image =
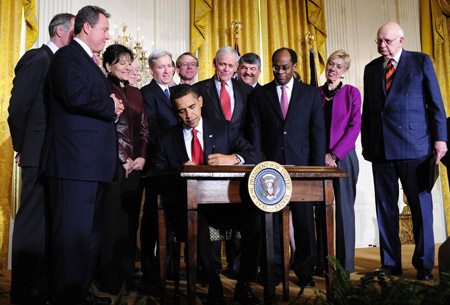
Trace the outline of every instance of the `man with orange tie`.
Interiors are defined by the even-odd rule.
[[[422,53],[403,50],[404,32],[398,24],[391,22],[380,27],[375,41],[381,56],[373,60],[365,67],[364,78],[364,97],[361,132],[362,152],[364,158],[372,163],[380,243],[381,268],[375,271],[375,275],[402,275],[401,246],[399,235],[399,214],[398,203],[399,191],[398,180],[400,179],[411,209],[413,224],[414,241],[416,245],[412,262],[417,271],[417,280],[431,280],[435,254],[433,233],[432,198],[427,189],[427,175],[422,170],[427,167],[427,160],[432,153],[436,154],[436,164],[445,155],[447,148],[446,116],[437,78],[431,61],[428,55]]]
[[[182,122],[163,133],[156,143],[155,152],[152,161],[154,167],[158,169],[178,168],[184,166],[200,164],[217,165],[234,165],[248,163],[260,163],[265,157],[236,132],[231,124],[225,120],[206,118],[202,117],[202,111],[203,99],[191,85],[181,84],[171,88],[171,100],[173,109],[180,118]],[[208,206],[199,210],[198,227],[198,247],[203,250],[198,252],[203,263],[206,279],[209,283],[208,304],[224,304],[223,291],[219,275],[216,269],[212,252],[203,249],[211,249],[211,242],[209,236],[209,224],[219,228],[225,226],[235,228],[241,231],[243,241],[242,252],[242,262],[235,292],[235,299],[242,304],[260,304],[259,300],[253,293],[250,286],[250,281],[254,279],[257,268],[257,257],[260,223],[258,210],[251,204],[232,207],[226,206]],[[178,203],[172,208],[165,208],[171,212],[180,204],[179,191],[176,198],[168,201]],[[177,220],[178,227],[184,228],[182,221]],[[179,210],[181,219],[187,219]]]
[[[203,99],[203,108],[202,113],[204,117],[221,119],[225,119],[232,122],[231,123],[242,136],[245,122],[247,105],[247,98],[253,88],[245,83],[236,80],[232,78],[237,69],[239,59],[236,50],[228,46],[219,49],[216,53],[213,63],[215,70],[215,75],[211,78],[200,82],[194,85],[200,95]]]

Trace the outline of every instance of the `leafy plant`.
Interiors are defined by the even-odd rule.
[[[357,282],[350,281],[349,276],[335,258],[329,258],[333,265],[333,275],[334,287],[330,287],[326,292],[314,290],[315,297],[310,297],[304,301],[300,301],[304,290],[302,288],[295,300],[289,305],[300,304],[339,305],[370,305],[374,304],[387,305],[435,305],[450,304],[450,274],[442,274],[440,278],[431,285],[416,281],[407,280],[404,276],[397,278],[390,276],[385,277],[383,276],[377,277],[372,273],[364,276]]]

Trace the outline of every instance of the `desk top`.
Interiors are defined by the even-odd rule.
[[[180,173],[180,176],[186,178],[236,178],[243,177],[251,172],[255,165],[220,166],[196,165],[194,166],[185,166]],[[342,171],[336,167],[314,166],[284,166],[292,178],[337,178],[348,177],[348,173]]]

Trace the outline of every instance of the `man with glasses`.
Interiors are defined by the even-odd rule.
[[[378,53],[382,55],[369,63],[365,68],[364,79],[364,98],[362,118],[361,139],[364,158],[372,163],[375,191],[380,244],[381,267],[375,271],[376,275],[402,275],[401,252],[401,244],[399,236],[398,179],[400,179],[412,212],[414,238],[416,246],[412,261],[417,271],[417,280],[431,280],[435,254],[433,230],[432,197],[428,190],[426,168],[430,166],[427,161],[431,155],[435,154],[437,164],[447,151],[447,142],[446,117],[438,82],[432,63],[428,55],[422,53],[403,50],[404,32],[398,24],[390,22],[379,28],[376,41]]]
[[[197,75],[199,67],[198,60],[195,55],[189,52],[185,52],[179,56],[176,62],[176,70],[180,78],[180,84],[187,84],[191,85],[194,84],[196,75]]]
[[[326,149],[325,148],[325,126],[321,99],[319,91],[311,86],[295,80],[294,73],[297,67],[297,53],[289,48],[281,48],[274,52],[272,58],[273,72],[275,80],[261,87],[254,90],[249,100],[248,117],[246,127],[246,138],[270,160],[286,165],[307,166],[324,166]],[[296,245],[295,258],[296,263],[293,267],[301,287],[312,287],[315,283],[312,275],[317,259],[317,254],[314,227],[313,202],[295,202],[291,204]],[[279,220],[280,213],[275,213],[274,218],[275,276],[281,277],[281,268]]]

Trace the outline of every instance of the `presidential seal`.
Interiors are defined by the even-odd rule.
[[[276,212],[282,210],[289,202],[292,191],[292,182],[289,174],[285,168],[276,162],[270,161],[267,161],[260,163],[254,167],[250,174],[248,182],[248,190],[253,203],[260,209],[266,212]]]

